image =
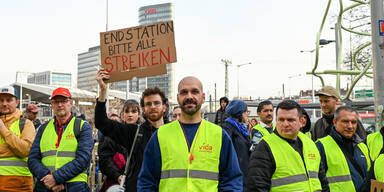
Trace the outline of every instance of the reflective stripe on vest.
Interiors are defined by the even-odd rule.
[[[27,163],[28,159],[27,157],[23,158],[21,158],[14,156],[16,157],[8,157],[0,158],[0,175],[15,176],[32,176],[32,175],[29,170]],[[14,134],[18,136],[18,137],[22,137],[21,136],[19,125],[19,120],[15,120],[17,121],[13,122],[9,130]],[[0,145],[7,145],[5,142],[4,138],[0,135]]]
[[[317,141],[322,143],[325,151],[326,156],[326,160],[328,167],[326,174],[329,183],[330,191],[355,191],[355,187],[351,177],[351,172],[350,174],[349,166],[343,152],[342,151],[334,139],[329,135]],[[370,161],[367,146],[363,143],[358,143],[358,147],[363,153],[367,161],[367,172],[370,167]]]
[[[376,160],[374,166],[375,177],[377,181],[384,182],[384,154],[381,154]]]
[[[272,133],[268,133],[270,132],[265,128],[264,128],[259,124],[258,124],[252,128],[255,129],[259,131],[263,136],[263,137],[267,135],[269,135]],[[273,130],[275,130],[276,126],[276,124],[273,124]]]
[[[379,130],[378,132],[371,134],[370,133],[367,137],[367,144],[370,152],[370,156],[372,161],[375,161],[376,159],[379,155],[381,150],[384,146],[383,145],[383,136]]]
[[[197,170],[190,170],[189,173],[189,178],[195,178],[202,179],[213,180],[218,181],[218,177],[219,177],[218,173],[214,172],[205,171]],[[172,170],[166,170],[161,172],[161,179],[176,178],[186,178],[188,174],[188,170],[186,169],[174,169]]]
[[[193,141],[188,141],[191,145],[191,153],[189,152],[187,143],[182,129],[178,121],[174,121],[160,127],[157,133],[160,148],[162,165],[161,176],[159,187],[159,191],[175,191],[179,192],[190,191],[204,191],[208,192],[213,191],[217,192],[218,190],[219,167],[221,146],[222,142],[222,128],[203,119]],[[193,153],[194,158],[191,164],[190,162],[190,154]]]
[[[56,149],[56,144],[58,137],[55,128],[53,119],[48,123],[42,135],[40,143],[40,149],[42,158],[42,162],[44,166],[45,166],[52,172],[60,168],[71,161],[75,159],[76,155],[77,146],[78,146],[77,140],[74,133],[74,126],[75,118],[73,117],[63,132],[59,147]],[[66,183],[78,181],[83,182],[87,182],[87,175],[83,172],[74,177]],[[82,127],[84,121],[82,121],[80,127]]]
[[[317,148],[313,141],[303,134],[304,133],[299,132],[298,137],[303,144],[303,151],[304,163],[301,156],[295,149],[293,149],[287,141],[281,138],[274,133],[270,135],[263,138],[269,146],[273,155],[276,165],[276,169],[272,176],[271,181],[271,191],[318,191],[322,190],[320,182],[318,178],[318,171],[320,167],[321,158]]]

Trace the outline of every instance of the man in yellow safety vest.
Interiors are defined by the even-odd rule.
[[[51,105],[55,115],[53,119],[40,126],[34,142],[29,156],[28,165],[32,173],[38,180],[35,187],[35,191],[62,191],[77,192],[90,191],[87,181],[87,175],[86,171],[89,166],[92,154],[93,145],[92,128],[88,123],[81,119],[74,116],[71,112],[73,104],[72,96],[68,89],[60,87],[53,91],[51,98]]]
[[[33,180],[32,175],[28,168],[27,163],[28,155],[35,136],[35,129],[32,122],[23,117],[23,113],[17,109],[19,102],[17,92],[12,86],[7,86],[0,88],[0,191],[11,191],[9,192],[27,191],[31,192],[33,189]]]
[[[321,164],[321,158],[314,142],[300,131],[301,125],[300,119],[302,110],[299,104],[291,100],[285,100],[277,105],[276,112],[276,119],[277,123],[276,128],[272,134],[263,137],[252,154],[249,162],[248,179],[248,191],[311,191],[328,191],[328,184],[326,180],[323,166]]]
[[[336,111],[334,115],[333,126],[328,136],[319,139],[316,143],[322,158],[321,159],[325,167],[330,189],[332,191],[368,191],[367,187],[369,186],[368,179],[368,172],[371,166],[371,161],[369,157],[368,148],[360,137],[356,133],[358,121],[357,112],[349,106],[341,106]]]
[[[227,133],[220,127],[201,118],[201,106],[205,99],[205,95],[203,91],[202,83],[196,77],[186,77],[179,81],[177,99],[182,111],[180,119],[162,126],[152,136],[146,147],[144,154],[144,159],[138,181],[138,191],[175,191],[179,192],[194,191],[202,191],[206,192],[213,191],[242,191],[243,180],[235,150]]]

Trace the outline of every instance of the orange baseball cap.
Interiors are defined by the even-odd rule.
[[[71,98],[71,94],[67,88],[60,87],[54,90],[53,91],[52,96],[49,98],[52,99],[57,96],[63,96],[69,98]]]

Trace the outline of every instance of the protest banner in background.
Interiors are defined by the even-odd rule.
[[[166,22],[160,22],[148,25],[103,32],[100,33],[100,40],[101,62],[102,67],[110,74],[110,78],[107,82],[113,82],[132,79],[134,77],[140,78],[159,75],[167,73],[166,64],[176,62],[176,50],[175,46],[173,20]]]

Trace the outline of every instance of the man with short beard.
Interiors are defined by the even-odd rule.
[[[164,123],[163,115],[166,110],[166,98],[164,92],[157,87],[150,87],[144,90],[141,97],[140,104],[145,116],[145,122],[139,126],[139,132],[134,149],[132,149],[134,139],[138,128],[138,124],[127,124],[118,122],[108,119],[106,112],[106,108],[105,104],[106,98],[106,91],[107,83],[104,81],[110,78],[109,73],[104,70],[106,69],[100,69],[96,77],[100,90],[95,109],[95,125],[102,133],[102,134],[111,138],[117,143],[125,147],[128,151],[133,150],[132,155],[126,180],[126,191],[132,192],[137,191],[137,179],[142,164],[144,149],[153,133]]]
[[[54,117],[47,122],[41,125],[37,133],[28,158],[28,166],[31,172],[38,180],[35,185],[34,191],[45,192],[52,191],[57,192],[59,191],[80,192],[92,191],[87,184],[88,176],[86,172],[89,167],[92,156],[92,151],[94,144],[92,136],[92,128],[90,124],[74,115],[71,111],[74,104],[71,93],[67,88],[60,87],[53,90],[51,97],[51,107],[54,113]]]
[[[35,136],[35,129],[32,122],[23,118],[23,114],[17,107],[19,103],[17,91],[11,86],[6,86],[1,88],[0,89],[0,191],[25,191],[32,192],[33,188],[33,180],[32,175],[27,166],[27,158]]]
[[[153,135],[148,143],[144,153],[144,159],[137,186],[139,191],[202,191],[206,192],[215,191],[242,191],[243,181],[236,154],[230,138],[226,132],[219,126],[202,119],[201,114],[201,106],[204,102],[205,96],[201,82],[196,77],[185,77],[179,82],[178,89],[177,99],[181,109],[181,114],[180,119],[162,126]]]

